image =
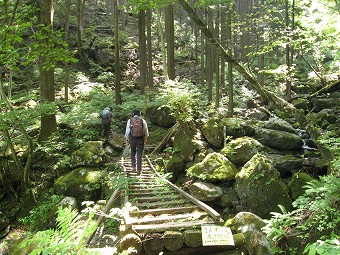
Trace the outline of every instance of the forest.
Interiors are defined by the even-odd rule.
[[[144,153],[151,157],[158,170],[172,182],[219,211],[232,231],[246,235],[245,247],[224,254],[234,255],[288,254],[293,255],[340,254],[340,50],[340,2],[327,0],[284,0],[278,1],[218,0],[0,0],[0,231],[0,254],[138,254],[134,251],[118,249],[109,253],[103,253],[103,239],[91,247],[89,237],[98,227],[95,220],[102,205],[118,187],[124,190],[124,181],[120,177],[119,160],[130,155],[124,138],[126,122],[134,109],[139,109],[148,123],[150,135]],[[105,221],[105,231],[118,237],[119,222],[125,210],[117,203]],[[105,107],[112,107],[114,116],[109,140],[103,136],[100,114]],[[237,217],[246,211],[254,221],[262,220],[254,233],[236,226]],[[251,242],[255,232],[265,244]],[[83,172],[89,173],[90,178],[81,178]],[[203,186],[209,188],[208,192],[196,189]],[[120,242],[110,242],[115,247]]]

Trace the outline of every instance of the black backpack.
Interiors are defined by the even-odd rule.
[[[143,123],[143,119],[138,117],[139,118],[134,118],[134,117],[130,119],[130,133],[132,137],[143,137],[144,135]]]

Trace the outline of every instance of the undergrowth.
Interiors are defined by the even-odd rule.
[[[319,180],[311,181],[305,186],[306,190],[304,195],[299,197],[293,204],[295,209],[291,212],[287,212],[281,207],[283,213],[272,213],[273,217],[268,221],[264,230],[273,241],[276,246],[272,251],[276,254],[288,254],[292,255],[305,254],[312,255],[316,254],[325,255],[333,255],[340,254],[340,241],[339,243],[340,234],[340,179],[333,175],[322,176]]]

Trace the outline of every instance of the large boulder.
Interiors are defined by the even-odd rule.
[[[124,136],[113,130],[112,135],[109,140],[107,146],[105,146],[105,154],[111,156],[109,157],[114,157],[124,150],[124,146],[125,138]]]
[[[286,121],[280,118],[270,118],[269,120],[264,122],[263,127],[269,129],[284,131],[298,135],[298,132],[294,129],[292,125]]]
[[[333,108],[329,109],[324,109],[318,112],[312,112],[307,115],[310,120],[317,125],[325,129],[331,124],[335,124],[337,120],[339,117],[339,111],[337,111]]]
[[[202,134],[211,145],[217,148],[221,148],[223,145],[224,134],[223,133],[223,128],[221,125],[221,121],[220,119],[215,117],[216,118],[211,118],[202,126],[201,130]]]
[[[100,197],[101,191],[101,182],[107,174],[105,171],[101,171],[99,168],[87,167],[80,167],[64,175],[59,177],[55,182],[55,187],[56,191],[67,196],[71,196],[76,198],[76,199],[81,201],[86,200],[96,200]]]
[[[223,193],[222,188],[211,183],[198,180],[193,183],[188,187],[189,191],[193,196],[202,201],[212,201],[222,196]]]
[[[271,153],[270,154],[266,154],[266,158],[268,159],[275,169],[277,169],[280,173],[281,178],[287,178],[292,176],[292,173],[297,171],[301,169],[303,165],[303,159],[298,157],[293,156],[292,154],[287,154],[283,155],[279,154]]]
[[[310,95],[303,95],[293,98],[291,102],[294,107],[298,109],[302,109],[306,112],[308,112],[310,111],[312,106],[311,103],[310,98],[311,100]]]
[[[248,137],[242,137],[234,139],[230,142],[221,150],[221,154],[222,154],[227,157],[230,161],[236,165],[243,165],[254,156],[254,155],[263,150],[264,146],[256,140],[254,138]]]
[[[313,103],[313,110],[314,112],[318,112],[324,109],[332,109],[338,107],[340,107],[340,102],[339,98],[333,98],[327,97],[329,98],[316,98]]]
[[[194,157],[194,154],[202,148],[204,148],[204,147],[199,139],[194,136],[196,135],[189,132],[184,129],[182,128],[178,130],[174,138],[173,146],[175,154],[181,155],[184,159],[186,162],[193,161]]]
[[[216,181],[226,181],[233,180],[238,172],[238,170],[234,164],[229,161],[226,157],[219,153],[214,152],[207,155],[202,162],[196,164],[190,167],[187,171],[188,175],[198,178],[202,180],[213,182]]]
[[[288,184],[288,189],[289,187],[290,194],[293,200],[295,200],[300,196],[304,194],[305,190],[304,186],[309,182],[313,180],[314,178],[310,176],[306,173],[302,172],[296,172],[293,176]]]
[[[167,160],[166,167],[167,173],[171,173],[172,175],[171,180],[173,181],[177,180],[177,179],[181,172],[182,172],[185,170],[185,166],[186,166],[185,160],[182,156],[178,155],[172,155],[168,161]]]
[[[243,234],[245,238],[245,245],[250,255],[270,255],[271,245],[270,241],[266,237],[266,235],[262,232],[262,228],[266,225],[265,221],[256,215],[252,213],[248,212],[240,212],[233,218],[226,221],[225,225],[230,227],[232,230],[234,232]]]
[[[257,140],[264,145],[268,146],[269,147],[280,150],[298,150],[302,148],[303,142],[303,141],[298,135],[284,131],[270,129],[262,128],[257,128],[255,131],[254,136],[256,140]]]
[[[266,224],[264,220],[255,214],[254,214],[250,212],[238,212],[233,218],[229,219],[226,221],[225,225],[231,227],[232,231],[237,233],[242,232],[242,228],[247,225],[250,226],[250,225],[254,227],[256,229],[260,231],[262,230],[262,229]]]
[[[72,153],[70,163],[70,167],[74,168],[79,167],[86,166],[90,166],[95,167],[103,165],[104,161],[105,152],[103,148],[103,142],[101,141],[87,141],[89,142],[85,142],[83,146],[78,150]]]
[[[146,115],[151,122],[158,125],[162,127],[169,127],[173,126],[176,122],[175,118],[171,115],[171,111],[169,107],[158,105],[153,105],[146,108]]]
[[[224,118],[221,120],[221,124],[224,128],[225,126],[226,135],[235,138],[246,136],[252,136],[254,132],[254,128],[252,123],[244,120],[240,118]]]
[[[270,218],[272,212],[280,212],[279,205],[284,206],[288,211],[292,209],[292,201],[288,193],[288,188],[281,178],[279,173],[268,161],[263,155],[257,154],[253,158],[244,165],[241,170],[236,176],[236,190],[240,199],[241,203],[246,209],[262,218]]]
[[[223,189],[223,193],[220,197],[212,202],[222,208],[232,208],[236,206],[239,200],[238,195],[234,187],[233,186],[226,189]]]

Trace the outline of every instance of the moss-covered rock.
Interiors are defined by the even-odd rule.
[[[222,188],[211,183],[205,182],[198,180],[199,181],[195,181],[192,185],[191,184],[188,188],[191,194],[198,199],[202,201],[212,201],[222,196],[223,193]]]
[[[280,212],[278,205],[282,205],[289,211],[292,207],[292,201],[288,193],[288,189],[286,185],[280,177],[278,171],[267,161],[263,155],[256,154],[251,160],[247,162],[241,170],[236,176],[236,190],[241,200],[241,204],[251,212],[254,213],[262,218],[270,218],[270,212]]]
[[[238,172],[238,170],[234,164],[229,161],[226,157],[219,153],[214,152],[209,154],[205,157],[203,161],[190,167],[187,171],[188,175],[199,178],[199,179],[213,182],[216,181],[224,181],[233,180]]]
[[[74,197],[78,200],[84,200],[89,199],[94,200],[98,199],[101,192],[101,182],[107,173],[97,168],[85,167],[80,167],[64,175],[59,177],[55,182],[55,188],[58,192],[63,194],[66,196],[70,196]]]
[[[202,126],[201,130],[202,134],[211,145],[217,148],[222,148],[223,144],[224,135],[223,134],[223,126],[221,125],[221,121],[220,119],[215,117],[216,118],[211,118]]]
[[[318,112],[324,109],[330,109],[338,107],[340,107],[340,100],[337,98],[316,98],[313,103],[314,112]]]
[[[88,141],[78,150],[72,153],[70,162],[70,166],[74,168],[76,167],[87,166],[92,166],[94,167],[103,165],[105,152],[104,153],[103,145],[102,141]]]
[[[284,131],[295,134],[297,135],[298,133],[293,127],[291,124],[284,120],[280,118],[271,118],[267,121],[265,121],[263,127],[269,129],[277,130],[282,131]]]
[[[171,173],[172,175],[172,181],[178,180],[177,179],[180,174],[180,173],[184,171],[186,165],[185,160],[182,156],[178,155],[172,155],[168,161],[167,160],[166,167],[167,173]]]
[[[257,140],[264,145],[269,146],[269,147],[281,150],[300,150],[303,144],[303,141],[298,135],[294,134],[284,131],[270,129],[262,128],[257,128],[254,134],[255,139]]]
[[[304,97],[302,96],[298,97],[293,99],[292,102],[291,102],[294,107],[298,109],[302,109],[306,112],[309,112],[311,109],[311,105],[310,96],[308,95]]]
[[[254,132],[254,128],[252,124],[240,118],[224,118],[221,120],[221,124],[223,128],[224,126],[226,130],[226,135],[235,138],[246,136],[252,136]]]
[[[175,118],[171,115],[171,111],[169,107],[164,106],[160,105],[152,105],[146,108],[146,115],[151,122],[158,125],[162,127],[169,127],[173,126],[176,122]]]
[[[243,234],[245,239],[244,241],[244,245],[250,254],[259,255],[270,255],[270,249],[271,245],[265,234],[262,232],[262,228],[266,225],[265,221],[256,215],[252,213],[248,212],[240,212],[233,218],[226,221],[225,225],[230,227],[232,230],[234,232]]]
[[[185,160],[186,162],[193,161],[194,155],[197,150],[199,150],[200,146],[200,142],[195,136],[195,135],[189,132],[182,128],[175,135],[173,144],[174,150],[175,153],[182,156]]]
[[[266,158],[268,159],[275,169],[276,169],[280,172],[280,176],[283,178],[291,177],[292,173],[301,169],[303,164],[303,160],[302,158],[298,158],[290,154],[280,155],[282,154],[266,154]]]
[[[243,165],[254,156],[254,155],[263,150],[263,145],[253,138],[249,137],[241,137],[234,140],[233,140],[229,143],[221,150],[221,154],[222,154],[227,157],[230,161],[236,165]]]
[[[291,196],[293,200],[295,200],[300,196],[304,194],[305,190],[305,188],[303,188],[307,183],[308,182],[313,180],[314,178],[303,172],[296,172],[293,176],[291,180],[288,185],[289,191]]]
[[[238,201],[239,200],[238,195],[233,186],[229,188],[230,189],[224,190],[223,195],[215,200],[214,199],[214,204],[218,205],[220,207],[225,208],[229,207],[230,208],[234,207],[235,205]]]
[[[225,226],[227,226],[231,228],[233,232],[241,232],[242,228],[247,225],[251,225],[255,227],[257,230],[261,231],[262,229],[266,224],[264,220],[258,216],[253,213],[249,212],[239,212],[238,214],[233,217],[233,218],[228,220],[225,222]]]

